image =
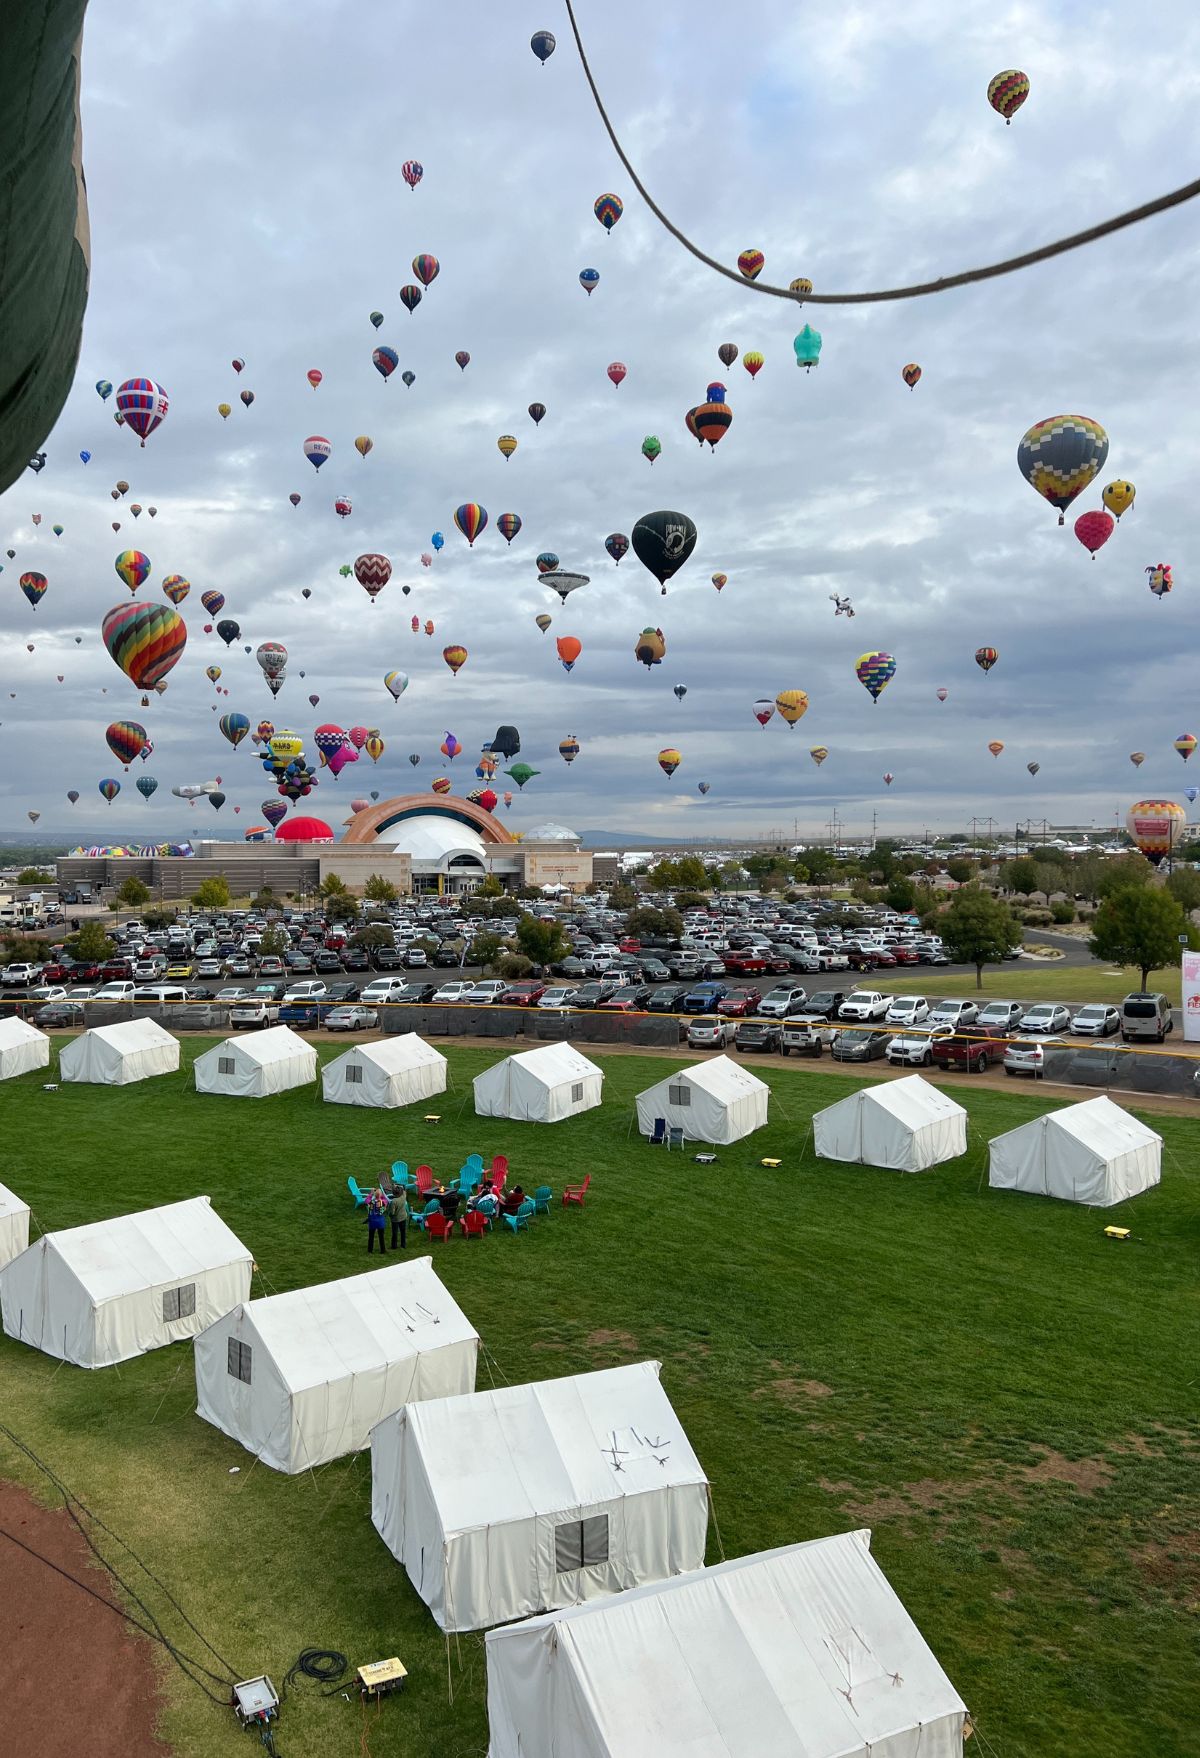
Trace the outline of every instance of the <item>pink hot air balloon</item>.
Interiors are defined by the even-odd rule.
[[[429,552],[423,552],[420,559],[422,566],[428,568],[432,566],[433,558]]]
[[[307,377],[308,381],[314,390],[318,388],[323,379],[323,373],[318,369],[313,368],[307,372]]]
[[[361,798],[357,798],[351,801],[351,811],[357,813],[369,809],[370,803],[370,799]]]
[[[936,692],[937,699],[941,702],[943,702],[947,699],[949,691],[943,687],[939,687]]]
[[[350,763],[358,760],[359,752],[348,742],[333,751],[328,758],[327,765],[333,775],[337,777],[343,767]]]
[[[617,388],[627,375],[627,368],[622,362],[612,362],[607,369],[607,376]]]
[[[352,726],[348,732],[348,737],[355,750],[361,750],[365,745],[369,736],[369,729],[363,726]]]

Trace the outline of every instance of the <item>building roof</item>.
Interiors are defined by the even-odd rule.
[[[408,853],[414,863],[425,862],[437,863],[457,854],[475,855],[482,861],[487,844],[478,830],[458,818],[431,812],[417,814],[400,820],[381,833],[379,840],[391,843],[396,852]]]
[[[93,1301],[98,1304],[238,1261],[251,1261],[251,1253],[212,1209],[208,1196],[202,1196],[45,1235],[31,1249],[47,1248],[71,1270]]]
[[[579,843],[581,839],[579,833],[557,822],[547,821],[532,827],[524,832],[522,838],[523,842],[566,842]]]

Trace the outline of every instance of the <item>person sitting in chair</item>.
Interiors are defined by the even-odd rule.
[[[525,1194],[522,1187],[518,1184],[502,1195],[500,1201],[503,1212],[507,1214],[515,1214],[525,1200]]]

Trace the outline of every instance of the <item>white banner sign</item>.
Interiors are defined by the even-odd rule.
[[[1182,955],[1182,997],[1185,1041],[1200,1041],[1200,952],[1184,951]]]

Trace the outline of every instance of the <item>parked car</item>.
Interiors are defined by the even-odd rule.
[[[215,957],[205,957],[196,961],[196,975],[199,980],[219,980],[223,974],[223,967],[221,961]]]
[[[680,1011],[680,1003],[687,990],[685,985],[671,984],[654,990],[647,1003],[647,1010],[656,1013],[674,1013]]]
[[[939,1038],[933,1049],[933,1061],[941,1070],[962,1069],[969,1073],[984,1072],[1002,1048],[986,1030],[976,1030],[968,1027]]]
[[[806,1003],[807,995],[804,986],[793,984],[774,986],[759,1002],[758,1011],[763,1017],[784,1018],[799,1011]]]
[[[1079,1009],[1072,1020],[1071,1030],[1075,1033],[1095,1037],[1109,1037],[1121,1031],[1121,1014],[1115,1006],[1100,1004],[1092,1004]]]
[[[1034,1078],[1043,1078],[1047,1051],[1056,1048],[1067,1048],[1061,1039],[1050,1038],[1045,1040],[1029,1039],[1019,1039],[1009,1042],[1004,1053],[1003,1064],[1006,1076],[1028,1075]]]
[[[453,980],[438,987],[433,996],[434,1004],[462,1003],[475,987],[474,980]]]
[[[1173,1018],[1170,1003],[1164,994],[1156,992],[1135,992],[1126,996],[1121,1003],[1120,1018],[1123,1041],[1128,1042],[1133,1039],[1150,1038],[1161,1043],[1166,1035],[1173,1031]]]
[[[273,991],[271,995],[245,995],[230,1006],[229,1021],[231,1027],[241,1029],[263,1029],[280,1023],[281,1004]]]
[[[648,985],[635,983],[623,985],[601,1003],[601,1009],[629,1013],[643,1011],[651,992]]]
[[[957,1028],[976,1023],[979,1013],[978,1005],[972,1001],[942,998],[936,1001],[930,1016],[932,1021]]]
[[[837,1061],[860,1062],[884,1058],[892,1035],[885,1030],[874,1028],[850,1028],[837,1033],[831,1048],[832,1057]]]
[[[404,967],[411,969],[425,968],[429,962],[427,952],[420,947],[412,946],[407,949],[403,956]]]
[[[326,983],[320,979],[310,979],[289,984],[283,997],[285,1003],[297,1001],[315,1000],[325,997],[328,991]]]
[[[245,955],[239,953],[226,959],[225,966],[225,975],[232,977],[249,977],[252,973],[251,963]]]
[[[403,960],[401,952],[397,948],[384,946],[377,949],[374,954],[375,968],[382,972],[396,971],[402,968]],[[458,961],[456,957],[452,962],[456,965]]]
[[[41,967],[30,962],[17,962],[5,966],[0,982],[5,987],[14,988],[18,987],[25,988],[30,986],[38,980]]]
[[[656,983],[669,981],[671,973],[665,962],[656,957],[644,957],[641,962],[642,976],[648,982]]]
[[[951,1036],[951,1027],[935,1027],[918,1034],[908,1035],[901,1033],[890,1039],[886,1051],[887,1062],[897,1065],[928,1066],[935,1060],[935,1043]]]
[[[867,991],[854,991],[843,1001],[838,1011],[839,1017],[845,1020],[882,1021],[887,1015],[890,1004],[890,998],[882,993]]]
[[[167,981],[185,983],[193,979],[196,974],[195,965],[189,960],[182,960],[170,964],[166,969],[164,975]]]
[[[757,988],[745,988],[731,991],[718,1004],[717,1012],[728,1017],[741,1018],[760,1012],[761,994]]]
[[[686,1014],[715,1013],[719,1003],[727,993],[726,985],[716,981],[707,981],[686,992],[680,999],[679,1012]]]
[[[60,999],[43,1005],[32,1015],[32,1022],[42,1028],[63,1028],[85,1025],[85,1010],[83,1000]]]
[[[545,988],[537,1003],[539,1009],[567,1008],[574,1004],[576,989],[571,985],[553,985]]]
[[[997,1001],[986,1004],[977,1015],[976,1023],[981,1026],[997,1029],[1003,1034],[1013,1031],[1018,1027],[1024,1010],[1020,1003],[1005,1001]]]
[[[699,1049],[723,1049],[734,1042],[738,1026],[737,1021],[718,1015],[702,1015],[690,1021],[686,1031],[686,1041],[689,1047]]]
[[[503,990],[500,996],[500,1004],[507,1006],[535,1007],[545,992],[545,985],[541,980],[528,979],[513,983]]]
[[[919,996],[896,996],[891,1001],[885,1016],[886,1022],[891,1025],[906,1027],[918,1025],[930,1018],[930,1007],[926,998]]]
[[[830,1020],[837,1018],[841,1006],[848,997],[848,992],[834,989],[817,991],[807,996],[802,1011],[806,1014],[820,1017]]]
[[[359,1003],[355,1003],[336,1007],[326,1013],[322,1021],[324,1028],[330,1031],[349,1031],[372,1030],[378,1026],[378,1015],[374,1010]]]
[[[313,958],[313,968],[317,973],[334,974],[339,973],[343,968],[341,955],[336,951],[323,948],[316,953]]]
[[[793,1053],[818,1059],[823,1053],[828,1031],[827,1022],[817,1016],[794,1016],[784,1020],[781,1027],[780,1052],[784,1057]]]
[[[92,1000],[103,1003],[130,1002],[134,1000],[137,990],[132,980],[118,980],[105,983],[93,993]]]
[[[489,1005],[498,1002],[508,986],[504,981],[497,979],[488,979],[475,984],[459,999],[472,1006]]]
[[[734,1043],[737,1052],[778,1052],[781,1047],[782,1024],[773,1020],[743,1020],[737,1025]]]
[[[394,1003],[413,1004],[426,1004],[432,1002],[436,993],[436,985],[431,982],[421,982],[405,983],[404,988],[393,999]]]
[[[1022,1033],[1037,1032],[1061,1032],[1070,1028],[1070,1014],[1068,1009],[1060,1004],[1036,1004],[1024,1013],[1019,1023],[1019,1028]]]
[[[397,976],[382,976],[373,979],[363,987],[359,998],[365,1005],[376,1006],[393,1001],[398,1000],[408,985],[404,978]]]

